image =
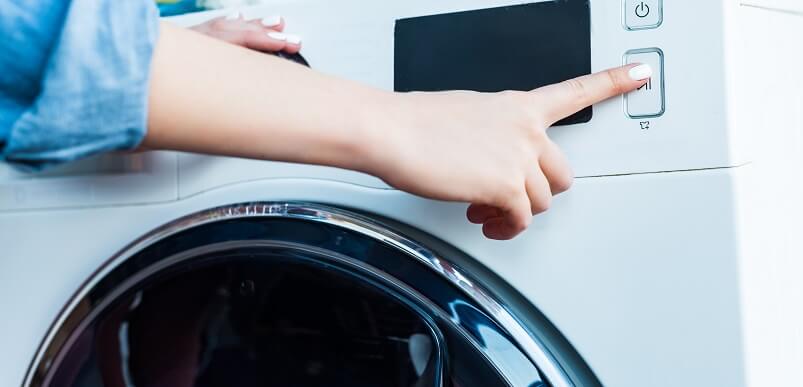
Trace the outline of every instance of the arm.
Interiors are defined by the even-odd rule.
[[[149,104],[148,133],[143,143],[143,147],[169,149],[251,158],[337,166],[352,169],[363,170],[365,143],[359,139],[370,134],[363,117],[375,100],[388,98],[390,93],[367,88],[355,83],[327,76],[285,60],[226,43],[162,22],[160,39],[154,53]]]
[[[468,220],[482,225],[486,236],[496,239],[510,239],[528,226],[533,215],[548,209],[552,196],[570,187],[573,175],[562,153],[546,134],[546,129],[559,120],[597,102],[640,87],[651,74],[647,66],[619,68],[527,92],[482,93],[466,92],[421,93],[401,94],[378,90],[312,71],[301,66],[227,44],[164,23],[153,59],[148,135],[143,143],[144,147],[335,166],[374,174],[397,188],[429,198],[472,203],[468,211]],[[494,128],[494,136],[488,136],[488,128]]]

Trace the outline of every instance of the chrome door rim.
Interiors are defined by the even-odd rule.
[[[221,206],[191,214],[157,228],[130,244],[110,259],[86,281],[59,314],[39,348],[23,383],[23,387],[30,387],[36,374],[49,368],[51,359],[44,360],[46,354],[50,351],[56,337],[67,319],[94,286],[112,270],[143,249],[180,232],[196,227],[220,221],[247,218],[279,218],[303,220],[340,227],[382,242],[399,250],[427,266],[463,292],[485,310],[514,340],[553,387],[573,387],[573,383],[543,342],[529,333],[527,329],[504,307],[502,302],[473,279],[468,273],[464,273],[447,259],[414,241],[401,235],[386,227],[363,216],[337,208],[315,203],[291,202],[253,202]]]

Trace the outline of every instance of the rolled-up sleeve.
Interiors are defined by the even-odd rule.
[[[0,68],[4,69],[0,79],[0,156],[4,161],[26,169],[37,169],[107,151],[135,148],[146,134],[147,106],[151,61],[158,32],[158,12],[152,0],[86,0],[21,2],[14,0],[0,0],[0,36],[9,37],[0,40]]]

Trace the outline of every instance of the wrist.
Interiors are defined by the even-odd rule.
[[[381,177],[394,162],[396,129],[399,113],[404,97],[398,93],[381,90],[371,90],[362,101],[359,101],[355,114],[356,122],[351,133],[350,154],[346,155],[349,164],[344,167]]]

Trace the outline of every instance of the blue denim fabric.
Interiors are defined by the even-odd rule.
[[[148,91],[151,59],[158,32],[158,12],[153,0],[0,0],[0,110],[0,159],[24,169],[34,170],[106,151],[135,148],[146,134]]]

